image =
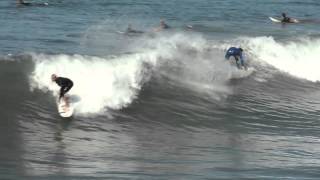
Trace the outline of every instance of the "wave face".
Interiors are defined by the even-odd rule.
[[[138,46],[135,46],[135,50],[144,51],[141,53],[137,53],[108,57],[99,57],[79,55],[56,55],[32,54],[32,58],[35,63],[35,69],[31,76],[31,85],[32,89],[40,89],[45,92],[50,90],[56,97],[60,87],[50,81],[50,76],[54,73],[60,76],[71,78],[74,82],[74,86],[69,93],[70,95],[78,98],[75,108],[79,114],[96,113],[101,113],[108,109],[120,109],[129,105],[138,96],[139,92],[145,83],[148,82],[151,76],[171,78],[180,83],[183,83],[185,87],[203,91],[219,92],[223,94],[227,94],[231,92],[225,84],[232,78],[234,73],[239,72],[224,60],[222,52],[216,49],[210,50],[208,43],[200,36],[188,36],[185,34],[177,34],[173,35],[166,35],[146,40]],[[215,98],[221,98],[216,93]]]
[[[15,57],[9,56],[3,57],[2,61],[16,63],[24,61],[29,67],[33,66],[34,70],[27,75],[30,79],[28,83],[31,90],[39,89],[43,92],[50,92],[56,97],[59,90],[58,86],[49,79],[52,73],[72,79],[75,85],[69,93],[74,98],[77,115],[96,114],[102,114],[110,109],[117,110],[130,106],[135,100],[139,99],[139,95],[146,84],[157,82],[166,87],[173,85],[177,87],[192,91],[203,96],[209,96],[216,100],[221,100],[233,94],[233,89],[229,84],[230,80],[247,78],[254,72],[253,78],[257,81],[265,82],[273,73],[287,73],[294,77],[314,82],[318,81],[317,66],[317,55],[319,40],[306,38],[294,41],[284,42],[277,42],[271,37],[259,37],[251,38],[243,37],[230,41],[208,41],[201,35],[185,33],[164,34],[154,37],[144,37],[132,47],[131,52],[140,52],[104,57],[80,55],[69,55],[65,54],[55,55],[33,53],[29,56],[19,56]],[[233,60],[227,61],[223,58],[225,50],[236,42],[245,49],[245,57],[252,70],[247,72],[240,71],[235,68]]]

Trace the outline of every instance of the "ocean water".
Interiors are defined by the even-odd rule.
[[[33,6],[17,6],[14,1],[1,0],[0,5],[0,97],[1,101],[0,116],[0,179],[200,179],[320,179],[320,173],[320,71],[320,17],[319,13],[320,1],[316,0],[172,0],[168,1],[140,0],[32,0]],[[60,88],[49,80],[52,73],[72,79],[75,85],[69,92],[76,111],[70,120],[59,117],[55,101]],[[248,71],[240,71],[224,59],[224,53],[229,46],[239,46],[244,49],[245,59],[250,67]],[[272,23],[267,17],[279,17],[283,11],[302,22],[297,24]],[[161,18],[172,28],[159,32],[153,31],[159,24]],[[129,24],[144,33],[122,34]]]

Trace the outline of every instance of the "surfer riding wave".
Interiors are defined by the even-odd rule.
[[[59,77],[55,74],[52,74],[51,76],[51,80],[55,82],[61,87],[60,90],[59,97],[59,101],[60,101],[62,97],[66,102],[65,95],[73,86],[73,82],[69,79],[64,77]]]

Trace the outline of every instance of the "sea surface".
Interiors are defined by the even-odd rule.
[[[165,180],[226,179],[254,179],[287,180],[320,179],[320,0],[314,0],[140,0],[30,0],[32,6],[17,6],[15,0],[0,0],[0,7],[0,175],[0,179],[60,180],[97,179],[161,179]],[[56,103],[59,87],[49,79],[52,73],[72,79],[74,86],[69,93],[75,112],[72,118],[60,118]],[[224,58],[227,47],[242,47],[249,70],[237,70],[232,59],[227,62]],[[280,17],[282,11],[302,22],[295,24],[272,23],[268,17]],[[171,27],[167,30],[155,31],[162,19]],[[145,33],[123,33],[130,23],[134,29]]]

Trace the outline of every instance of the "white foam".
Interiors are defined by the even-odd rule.
[[[258,37],[256,38],[249,38],[244,42],[243,42],[248,50],[252,54],[252,59],[266,63],[267,63],[284,72],[296,77],[305,79],[316,82],[320,80],[320,70],[319,72],[320,63],[319,58],[320,60],[320,40],[302,39],[298,41],[292,41],[284,43],[279,42],[275,41],[272,37]]]
[[[55,83],[51,82],[50,77],[53,72],[59,76],[70,78],[75,84],[68,94],[78,96],[81,100],[75,103],[76,113],[96,113],[103,112],[106,108],[119,109],[128,105],[136,96],[143,83],[144,74],[142,57],[138,55],[132,56],[126,56],[115,59],[106,59],[95,57],[76,55],[34,55],[36,62],[34,73],[32,75],[32,87],[41,89],[45,91],[48,90],[52,91],[56,97],[60,88]]]
[[[172,34],[164,32],[154,40],[146,42],[145,46],[154,48],[159,54],[159,58],[165,58],[166,60],[159,63],[160,70],[162,74],[183,84],[186,88],[208,94],[215,99],[220,99],[222,93],[224,95],[231,93],[230,89],[226,84],[232,77],[230,69],[231,65],[224,59],[224,53],[210,49],[210,42],[205,39],[199,34],[179,33],[174,33]]]
[[[36,54],[32,55],[35,60],[35,69],[31,77],[32,84],[32,88],[37,88],[46,91],[52,91],[56,97],[60,88],[50,80],[51,74],[54,73],[60,76],[69,78],[74,81],[74,86],[67,94],[77,96],[81,99],[75,105],[75,113],[85,114],[90,113],[98,113],[103,112],[107,109],[120,109],[129,105],[137,96],[144,83],[149,80],[151,72],[158,74],[164,74],[169,77],[191,89],[208,93],[213,97],[218,98],[215,92],[222,93],[230,93],[230,88],[226,84],[232,77],[231,65],[224,58],[224,52],[218,51],[212,51],[209,47],[209,42],[199,35],[191,35],[189,34],[164,32],[157,34],[150,39],[143,37],[131,46],[132,49],[127,51],[140,52],[133,54],[128,54],[107,58],[77,55],[52,55]]]

